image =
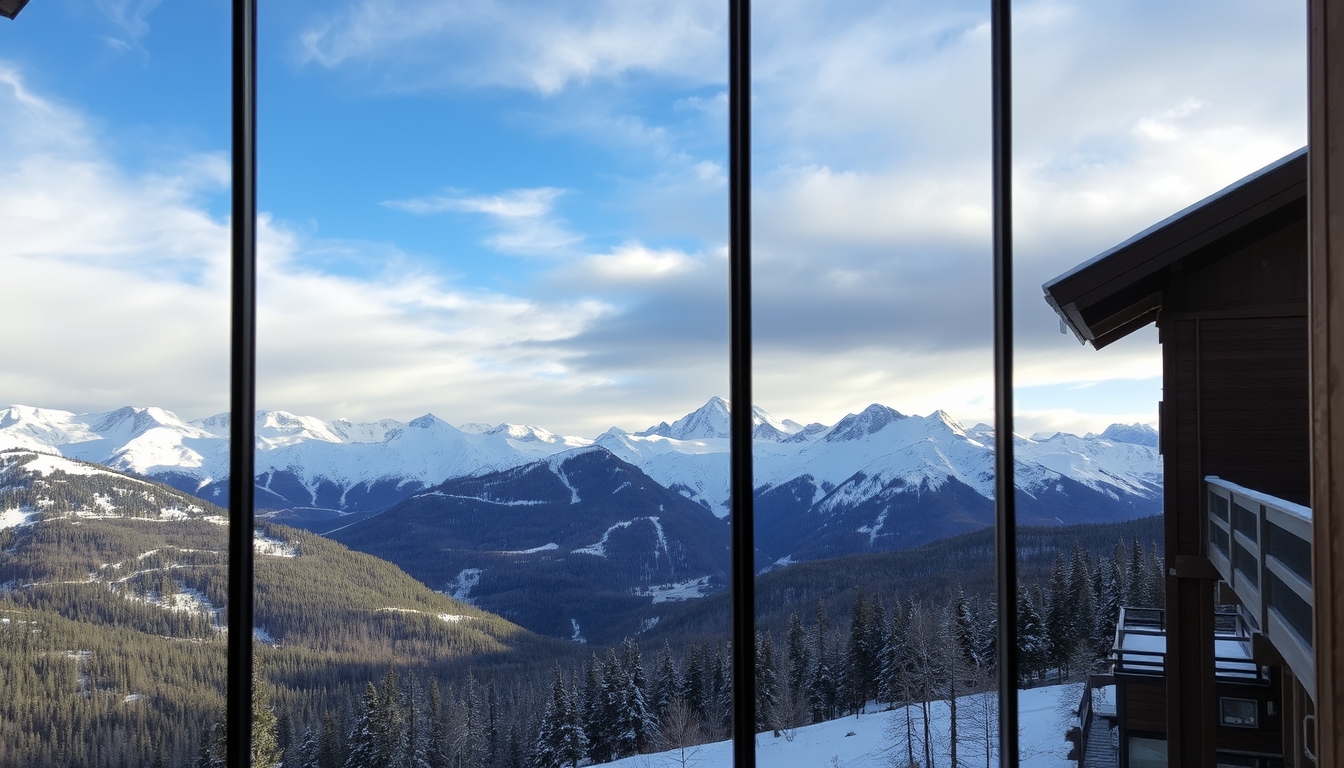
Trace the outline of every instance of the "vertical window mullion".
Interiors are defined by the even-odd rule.
[[[1018,665],[1016,516],[1013,447],[1013,355],[1011,150],[1012,146],[1011,53],[1011,0],[992,0],[991,20],[992,92],[992,163],[994,309],[996,535],[995,542],[998,624],[997,647],[999,678],[1000,765],[1018,765]]]
[[[729,87],[730,281],[731,519],[731,562],[733,758],[735,768],[755,768],[756,675],[755,664],[754,537],[752,439],[751,265],[750,150],[750,0],[729,0]]]
[[[226,733],[226,764],[231,768],[250,766],[253,647],[253,565],[254,505],[256,257],[256,0],[234,0],[232,28],[232,182],[231,259],[232,263],[231,316],[230,433],[228,607]]]

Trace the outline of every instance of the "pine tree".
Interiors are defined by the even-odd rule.
[[[802,701],[804,697],[804,683],[808,676],[810,661],[806,632],[796,612],[791,612],[786,632],[787,660],[786,684],[789,689],[790,698],[794,701]]]
[[[627,638],[623,642],[622,653],[617,671],[618,707],[618,753],[623,756],[637,754],[649,745],[656,727],[656,721],[645,699],[646,681],[639,648],[635,642]]]
[[[321,725],[317,755],[317,768],[339,768],[343,763],[339,732],[332,713],[329,709],[323,714]]]
[[[588,755],[593,763],[609,762],[612,754],[610,725],[604,721],[604,713],[601,668],[597,655],[593,654],[583,669],[584,678],[582,716],[583,730],[588,740]]]
[[[252,683],[252,731],[251,764],[254,768],[274,768],[280,765],[283,753],[278,744],[276,729],[277,719],[270,702],[269,683],[264,683],[254,669]]]
[[[565,684],[562,670],[557,663],[550,699],[547,703],[541,727],[533,753],[533,764],[538,768],[559,768],[576,766],[586,753],[587,743],[572,696]]]
[[[1047,665],[1067,673],[1068,659],[1076,641],[1074,634],[1076,604],[1067,564],[1062,553],[1058,553],[1052,568],[1051,577],[1045,592],[1044,620],[1046,633],[1049,639],[1049,654],[1047,660]]]
[[[1038,599],[1034,597],[1033,593],[1020,590],[1018,598],[1019,650],[1019,669],[1024,678],[1029,681],[1046,670],[1050,657],[1050,645],[1049,636],[1037,605]],[[1040,590],[1034,590],[1038,595]]]
[[[870,644],[870,607],[860,590],[851,609],[851,623],[846,645],[846,652],[842,663],[841,686],[842,705],[846,711],[857,713],[861,711],[869,698],[874,664]]]
[[[778,682],[775,670],[773,640],[768,632],[756,632],[756,731],[760,732],[768,728],[773,728],[777,731],[776,708],[779,702]]]
[[[649,693],[649,703],[656,717],[661,720],[668,710],[672,703],[679,695],[676,670],[670,645],[666,641],[663,649],[659,654],[655,664],[655,670]]]

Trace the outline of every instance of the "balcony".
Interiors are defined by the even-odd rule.
[[[1312,510],[1211,476],[1206,478],[1208,534],[1208,558],[1245,607],[1242,612],[1252,631],[1261,632],[1271,642],[1311,698],[1316,699],[1313,643]]]
[[[1159,677],[1164,676],[1166,651],[1166,613],[1164,609],[1150,608],[1121,607],[1113,653],[1113,674]],[[1268,669],[1253,660],[1250,628],[1240,611],[1221,611],[1215,614],[1215,674],[1218,681],[1255,684],[1269,682]]]

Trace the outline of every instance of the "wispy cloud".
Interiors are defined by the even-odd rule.
[[[114,37],[110,36],[105,39],[111,48],[121,51],[143,50],[142,41],[150,33],[150,27],[147,21],[148,17],[160,4],[161,0],[95,0],[97,7],[117,29],[120,34]]]
[[[552,215],[555,202],[565,191],[551,187],[512,190],[496,195],[465,196],[457,195],[438,195],[382,202],[382,206],[419,215],[427,215],[448,212],[478,213],[487,216],[497,232],[486,240],[487,245],[499,252],[520,255],[559,255],[583,238],[567,229],[562,221]]]
[[[348,63],[373,63],[396,71],[395,88],[418,89],[460,84],[525,88],[543,94],[556,94],[572,84],[616,78],[639,71],[699,81],[719,77],[716,67],[726,60],[721,43],[726,20],[721,4],[700,0],[669,3],[656,0],[603,0],[581,4],[479,0],[445,3],[434,0],[400,0],[396,2],[358,1],[337,9],[305,30],[299,37],[300,60],[332,69]]]

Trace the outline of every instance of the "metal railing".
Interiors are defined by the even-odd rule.
[[[1311,509],[1210,476],[1206,480],[1209,560],[1241,601],[1252,629],[1266,636],[1313,699],[1315,695],[1314,651],[1312,645],[1314,596],[1311,565],[1312,519]]]
[[[1112,656],[1114,674],[1126,675],[1163,676],[1165,671],[1166,649],[1166,620],[1164,608],[1121,607]],[[1220,612],[1215,615],[1215,675],[1221,681],[1251,683],[1263,683],[1269,680],[1268,669],[1253,660],[1251,650],[1251,631],[1240,612]]]

